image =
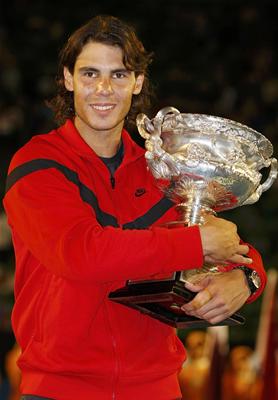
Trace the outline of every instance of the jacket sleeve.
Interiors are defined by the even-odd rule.
[[[262,259],[258,251],[253,247],[249,244],[248,243],[249,249],[249,251],[247,256],[253,260],[254,261],[250,264],[246,264],[247,267],[254,270],[259,274],[261,282],[260,286],[256,292],[254,293],[248,298],[246,303],[250,303],[256,300],[262,293],[265,287],[267,280],[266,271],[265,271]],[[228,266],[223,268],[223,270],[228,271],[241,265],[242,264],[231,264]],[[245,242],[241,241],[241,244],[246,244]]]
[[[159,227],[143,230],[126,230],[109,226],[104,228],[98,223],[92,210],[81,198],[77,186],[65,181],[65,177],[55,169],[51,168],[35,172],[18,180],[5,195],[4,204],[9,223],[14,233],[38,261],[55,274],[74,280],[92,280],[105,282],[121,280],[146,278],[158,273],[169,273],[181,269],[198,268],[202,266],[203,258],[199,227],[168,229]]]
[[[250,245],[249,246],[249,250],[248,257],[249,257],[253,260],[253,264],[248,264],[247,267],[254,270],[259,274],[261,282],[260,286],[256,292],[248,298],[247,303],[250,303],[256,300],[262,293],[265,287],[267,279],[266,274],[266,272],[263,265],[262,259],[259,253]]]

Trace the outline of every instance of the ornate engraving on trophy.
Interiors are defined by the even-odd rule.
[[[137,127],[142,137],[146,139],[145,145],[147,150],[146,157],[149,168],[155,178],[170,182],[164,191],[174,201],[180,216],[179,221],[173,221],[172,224],[183,222],[189,226],[193,224],[203,224],[207,214],[214,213],[244,205],[255,203],[264,191],[270,188],[277,176],[277,160],[272,158],[273,148],[269,140],[258,132],[242,124],[223,118],[199,114],[182,114],[176,109],[172,107],[166,107],[158,112],[154,119],[150,120],[143,113],[137,116]],[[217,267],[206,264],[202,269],[185,271],[181,275],[181,280],[197,280],[196,273],[208,273],[217,272]],[[269,177],[261,184],[262,176],[260,169],[270,167]]]
[[[182,114],[172,106],[159,111],[151,121],[144,113],[137,116],[137,126],[141,136],[145,138],[146,158],[149,169],[165,193],[176,205],[179,218],[167,224],[168,228],[184,225],[203,224],[207,215],[221,211],[256,202],[264,191],[270,188],[277,176],[277,160],[272,157],[273,149],[271,143],[261,134],[246,126],[224,118],[198,114]],[[160,279],[127,281],[125,286],[108,294],[111,300],[132,308],[177,328],[212,326],[207,321],[185,314],[180,307],[194,298],[195,294],[185,287],[184,280],[196,282],[205,274],[219,273],[219,265],[206,264],[200,269],[173,272],[171,277]],[[216,325],[236,325],[244,323],[244,318],[236,313]],[[269,168],[269,175],[262,184],[262,175],[259,171],[264,168]]]

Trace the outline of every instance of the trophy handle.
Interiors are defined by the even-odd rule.
[[[259,185],[255,192],[241,204],[243,205],[247,205],[252,204],[258,201],[262,193],[270,188],[275,180],[276,180],[277,176],[278,163],[276,158],[272,158],[271,161],[271,166],[268,178],[266,180],[263,184]]]
[[[154,136],[160,137],[161,135],[161,129],[164,119],[166,115],[171,113],[176,115],[181,113],[175,108],[173,107],[166,107],[158,111],[158,112],[153,120],[150,120],[146,115],[142,113],[138,114],[137,118],[136,119],[136,123],[138,130],[140,134],[144,139],[149,140],[151,135],[156,135]]]
[[[136,117],[136,123],[138,130],[140,134],[144,139],[149,140],[151,135],[154,131],[154,127],[151,121],[145,114],[141,113]]]
[[[179,110],[175,108],[170,106],[171,107],[165,107],[159,111],[158,112],[155,117],[153,121],[154,123],[154,127],[157,133],[159,133],[159,137],[161,136],[162,126],[164,120],[166,115],[168,114],[172,114],[176,115],[180,114]]]
[[[158,178],[162,178],[169,179],[174,173],[178,175],[179,171],[173,157],[164,150],[162,146],[163,142],[161,138],[162,126],[164,119],[167,114],[174,114],[176,115],[181,113],[174,107],[165,107],[158,112],[153,120],[151,120],[144,114],[139,114],[136,119],[137,127],[140,134],[146,140],[145,144],[146,152],[145,156],[148,163],[152,170],[153,175]]]

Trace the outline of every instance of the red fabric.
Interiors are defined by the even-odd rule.
[[[127,279],[146,278],[155,274],[173,272],[180,267],[189,268],[201,266],[203,260],[199,229],[195,228],[171,230],[159,227],[143,230],[124,230],[117,228],[99,226],[92,207],[83,201],[76,185],[68,181],[59,170],[52,168],[34,172],[20,179],[6,194],[4,203],[12,229],[16,256],[15,305],[12,318],[14,330],[22,351],[19,363],[22,373],[21,391],[61,400],[82,399],[110,399],[113,393],[118,393],[120,399],[141,398],[143,388],[155,399],[174,398],[180,395],[176,374],[185,356],[183,347],[172,328],[128,308],[110,301],[107,297],[110,292],[124,285]],[[115,189],[111,188],[109,172],[103,163],[79,136],[72,123],[68,121],[65,126],[46,135],[36,136],[16,154],[12,161],[9,172],[28,161],[39,158],[55,160],[77,172],[80,180],[97,195],[99,206],[104,212],[114,215],[120,224],[132,221],[144,214],[162,197],[146,167],[143,150],[131,141],[127,133],[123,132],[125,154],[123,162],[115,174]],[[172,208],[155,225],[177,218]],[[141,196],[134,195],[138,188],[145,188],[145,193]]]
[[[88,186],[97,196],[99,206],[103,211],[116,217],[120,225],[117,229],[110,226],[104,228],[98,223],[92,207],[81,199],[78,187],[55,168],[40,170],[23,177],[6,193],[4,204],[12,230],[16,257],[15,304],[12,319],[13,327],[22,352],[19,362],[22,373],[22,392],[63,400],[111,399],[114,393],[119,400],[142,399],[142,389],[146,399],[166,400],[180,396],[177,378],[177,373],[185,357],[183,345],[176,336],[174,329],[136,311],[110,301],[107,296],[112,291],[124,285],[127,279],[148,278],[157,274],[170,273],[177,270],[201,267],[203,261],[199,227],[166,229],[159,226],[164,222],[176,219],[176,213],[172,207],[150,229],[138,230],[122,230],[122,225],[144,215],[162,196],[145,164],[144,151],[131,141],[127,132],[123,131],[125,158],[115,174],[115,189],[111,187],[109,172],[107,168],[80,136],[70,120],[64,126],[45,135],[36,136],[15,154],[10,166],[9,173],[22,164],[35,159],[52,159],[76,172],[81,182]],[[142,196],[135,196],[137,188],[145,188]]]
[[[259,288],[255,293],[250,296],[246,302],[247,303],[251,303],[257,299],[262,293],[265,287],[267,279],[266,274],[260,254],[249,244],[248,243],[249,249],[248,257],[252,259],[254,263],[246,265],[248,268],[256,270],[259,275],[261,280],[261,284]],[[219,270],[222,271],[228,271],[240,265],[238,264],[231,264],[228,266],[219,266]],[[242,240],[240,244],[245,244]]]

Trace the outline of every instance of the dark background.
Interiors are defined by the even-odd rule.
[[[153,115],[164,106],[175,106],[182,112],[206,113],[230,118],[252,127],[265,135],[274,144],[276,157],[278,146],[278,94],[277,51],[278,33],[276,1],[217,0],[160,1],[148,0],[134,1],[114,0],[98,2],[81,0],[77,2],[53,1],[2,0],[0,8],[0,193],[3,197],[5,177],[11,155],[33,135],[46,132],[54,126],[51,112],[43,102],[53,94],[58,52],[71,32],[96,14],[111,14],[124,19],[135,27],[147,50],[155,52],[155,59],[151,67],[150,74],[156,88],[157,100],[153,107]],[[277,240],[278,232],[277,182],[256,204],[239,208],[225,213],[225,217],[237,223],[241,237],[254,245],[262,254],[266,268],[277,268],[278,262]],[[231,328],[231,342],[254,344],[261,303],[259,299],[255,304],[243,308],[248,321],[244,328]]]

